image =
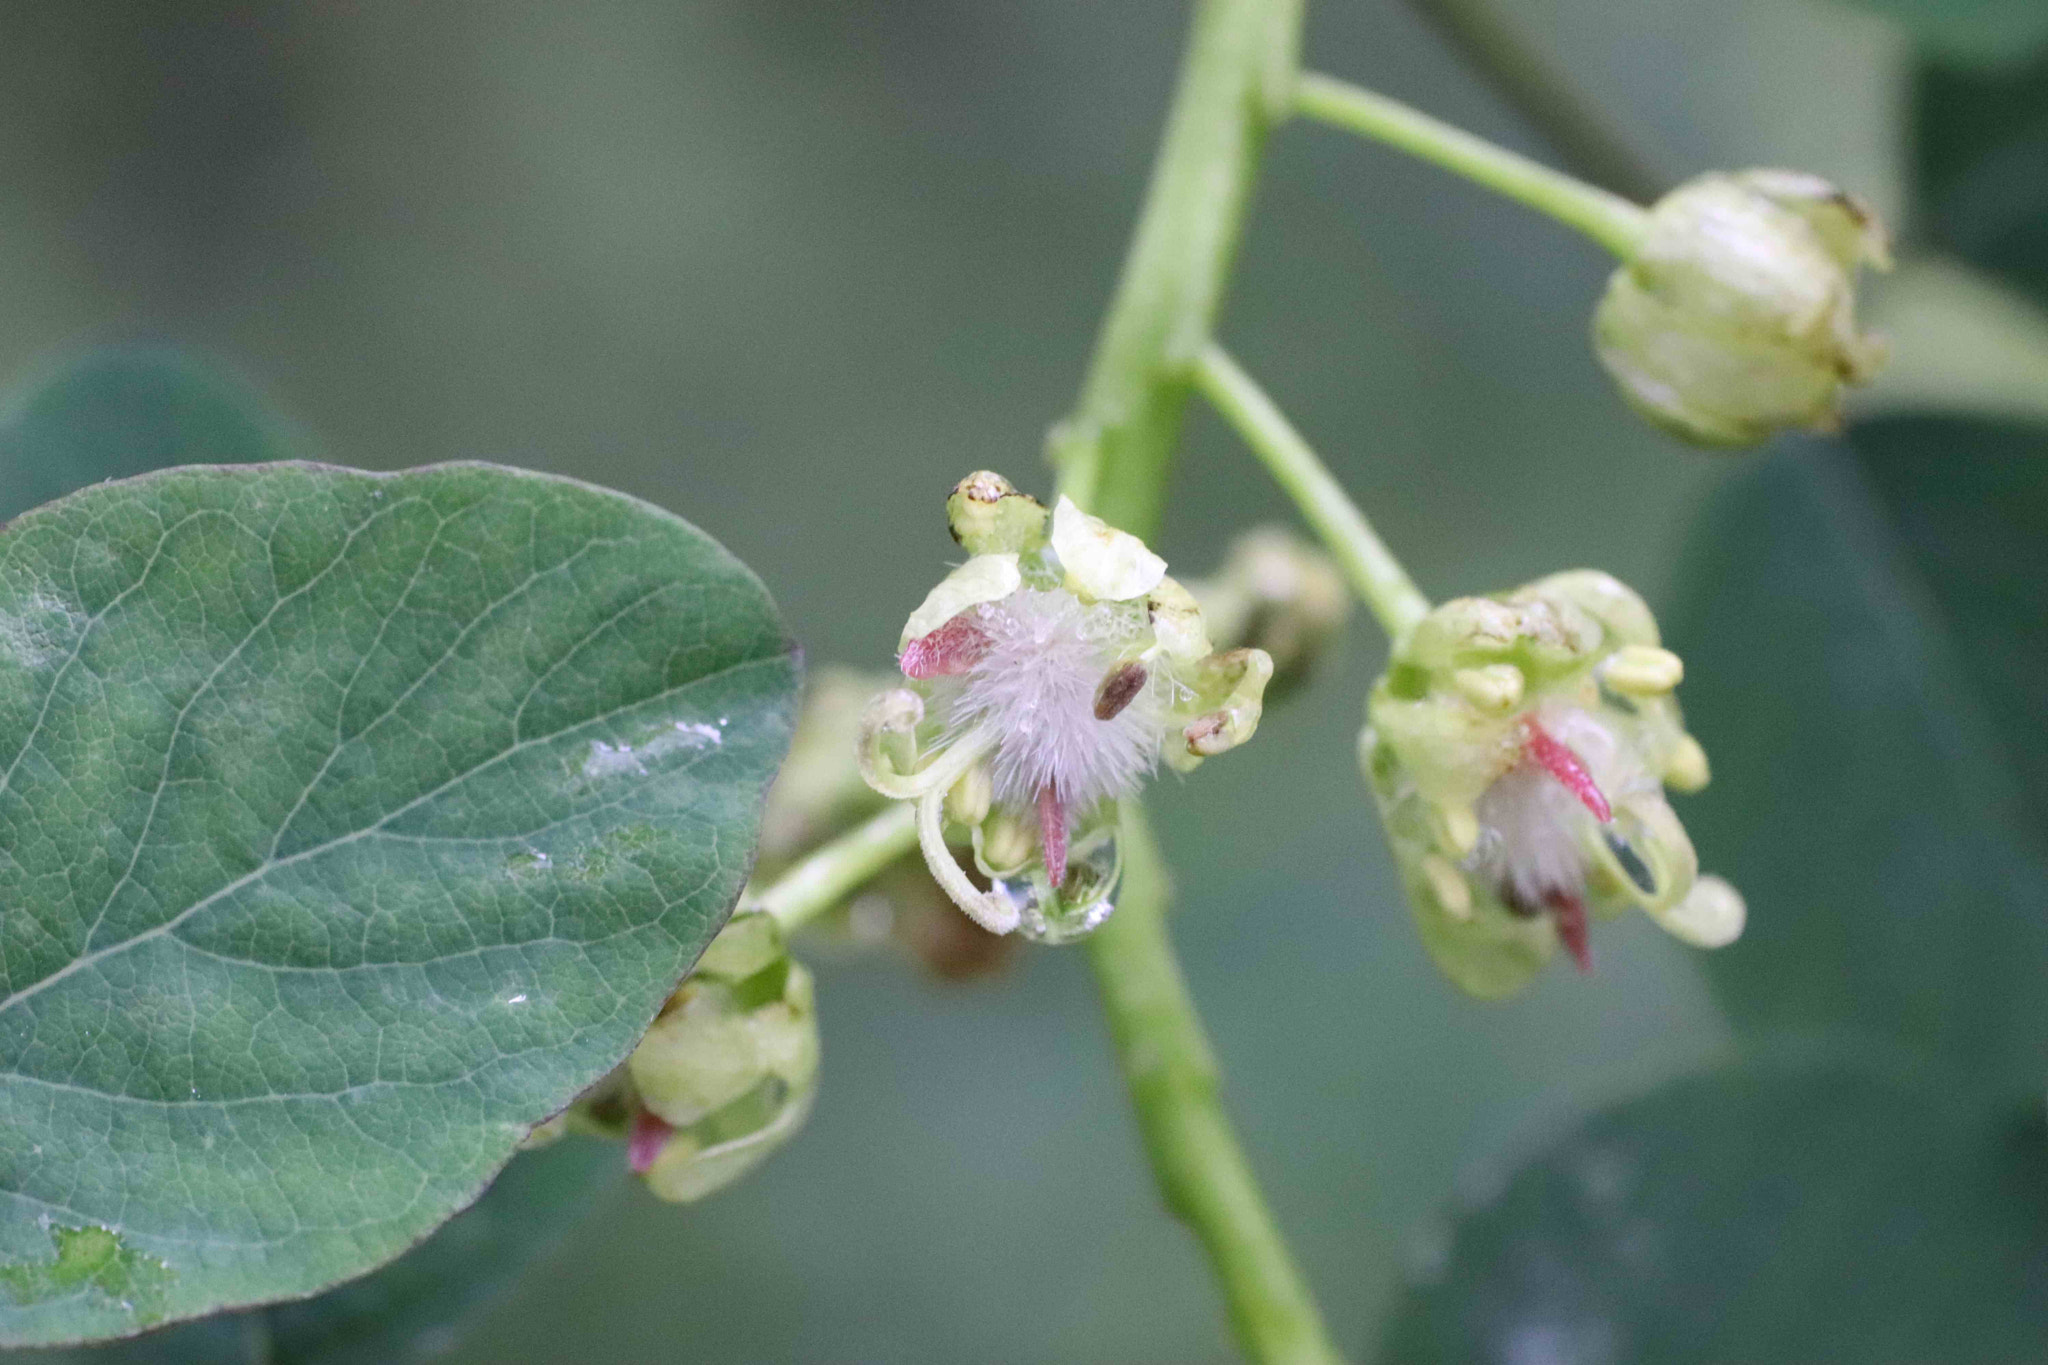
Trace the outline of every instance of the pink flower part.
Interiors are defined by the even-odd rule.
[[[1549,893],[1544,900],[1551,911],[1558,938],[1570,954],[1581,973],[1590,973],[1592,969],[1587,914],[1583,899],[1560,888]]]
[[[1610,804],[1577,754],[1550,734],[1532,715],[1522,719],[1526,754],[1569,790],[1603,824],[1612,821]]]
[[[923,679],[964,674],[972,669],[990,649],[992,643],[990,635],[965,612],[952,618],[935,630],[912,640],[903,648],[899,658],[901,670],[908,678]]]
[[[652,1112],[642,1109],[636,1113],[628,1142],[628,1165],[633,1174],[643,1174],[649,1170],[665,1147],[674,1130],[672,1126]]]
[[[1050,783],[1040,789],[1036,802],[1041,831],[1044,858],[1050,883],[1055,889],[1062,885],[1066,873],[1068,850],[1068,837],[1066,813],[1055,786]]]

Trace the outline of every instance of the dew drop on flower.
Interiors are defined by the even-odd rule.
[[[1121,852],[1114,834],[1105,832],[1072,851],[1063,885],[1055,889],[1041,872],[991,882],[992,893],[1008,901],[1020,914],[1019,932],[1038,943],[1059,944],[1072,942],[1090,934],[1112,914],[1121,870]]]

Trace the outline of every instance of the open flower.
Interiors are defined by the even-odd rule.
[[[1183,772],[1251,737],[1272,661],[1258,648],[1213,652],[1198,604],[1142,542],[1061,499],[1051,512],[997,475],[982,471],[960,482],[947,502],[951,530],[971,556],[935,587],[903,628],[898,663],[908,685],[882,692],[865,713],[859,744],[863,774],[877,792],[917,802],[920,844],[934,877],[956,903],[989,931],[1062,941],[1086,934],[1110,914],[1120,863],[1115,841],[1116,801],[1135,792],[1161,759]],[[944,845],[948,823],[967,830],[986,889],[977,886]]]
[[[1700,176],[1669,193],[1651,209],[1648,234],[1633,256],[1614,272],[1594,316],[1598,355],[1634,409],[1686,441],[1717,446],[1754,444],[1787,427],[1835,428],[1843,385],[1869,380],[1886,356],[1882,342],[1859,332],[1854,319],[1855,272],[1860,263],[1889,268],[1886,232],[1865,204],[1817,177],[1781,169]]]
[[[1660,646],[1655,620],[1637,594],[1605,574],[1582,569],[1554,575],[1503,596],[1456,599],[1433,610],[1400,645],[1372,694],[1360,749],[1423,940],[1448,977],[1477,996],[1503,996],[1527,982],[1561,943],[1582,968],[1589,967],[1588,919],[1639,907],[1675,936],[1701,947],[1721,946],[1739,936],[1745,919],[1742,899],[1724,880],[1699,876],[1694,850],[1663,790],[1697,791],[1709,778],[1705,754],[1683,726],[1672,692],[1683,674],[1680,658]]]

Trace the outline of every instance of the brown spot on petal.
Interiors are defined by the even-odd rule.
[[[1131,661],[1123,664],[1109,673],[1098,687],[1092,712],[1099,721],[1108,721],[1120,714],[1143,689],[1149,679],[1149,672],[1142,663]]]

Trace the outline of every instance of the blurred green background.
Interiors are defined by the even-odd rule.
[[[959,474],[988,465],[1043,493],[1042,432],[1071,402],[1142,190],[1186,20],[1182,5],[1053,0],[586,0],[585,4],[136,3],[10,7],[0,22],[0,372],[18,375],[92,342],[146,338],[192,347],[244,375],[302,426],[321,457],[376,468],[484,457],[616,485],[696,520],[763,575],[813,661],[886,666],[902,619],[949,560],[940,500]],[[673,1209],[621,1184],[545,1261],[466,1330],[453,1361],[1190,1362],[1231,1358],[1205,1265],[1153,1198],[1080,955],[1040,948],[992,986],[939,986],[896,958],[818,952],[826,1079],[808,1130],[758,1176],[700,1206]],[[1381,644],[1366,621],[1243,753],[1157,790],[1157,821],[1183,891],[1175,932],[1228,1077],[1227,1099],[1342,1344],[1367,1357],[1407,1275],[1441,1271],[1454,1207],[1488,1201],[1518,1163],[1587,1113],[1729,1057],[1734,1037],[1698,960],[1637,918],[1601,930],[1590,980],[1560,970],[1508,1005],[1468,1003],[1435,976],[1412,933],[1350,753]],[[1566,231],[1390,153],[1301,125],[1275,138],[1225,321],[1225,337],[1316,443],[1433,596],[1490,589],[1580,563],[1612,570],[1664,605],[1702,500],[1744,462],[1682,450],[1635,423],[1608,390],[1583,335],[1607,262]],[[1905,36],[1872,13],[1804,0],[1523,0],[1502,10],[1603,105],[1658,174],[1781,162],[1825,174],[1897,217],[1906,205],[1913,56]],[[1422,19],[1392,0],[1311,4],[1306,59],[1538,155],[1552,155]],[[1218,423],[1192,422],[1161,547],[1177,570],[1206,571],[1235,530],[1289,510]]]

